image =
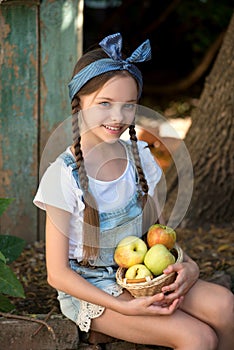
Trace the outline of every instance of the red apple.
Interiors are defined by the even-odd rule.
[[[176,233],[172,228],[158,224],[153,224],[149,229],[147,233],[147,242],[150,249],[153,245],[158,244],[163,244],[168,250],[172,249],[176,241]]]

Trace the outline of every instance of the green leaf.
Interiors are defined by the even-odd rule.
[[[3,255],[1,251],[0,252],[0,260],[5,263],[6,263],[6,259],[4,255]]]
[[[1,216],[3,212],[4,212],[14,199],[12,198],[0,198],[0,216]]]
[[[10,267],[5,264],[1,261],[0,262],[0,293],[6,294],[10,296],[16,297],[20,297],[24,298],[25,296],[22,284],[20,282],[10,268]]]
[[[0,235],[0,250],[5,257],[6,258],[6,262],[9,264],[18,258],[22,251],[25,245],[25,241],[21,238],[11,235]]]
[[[3,312],[9,312],[15,309],[15,307],[6,296],[0,294],[0,311]]]

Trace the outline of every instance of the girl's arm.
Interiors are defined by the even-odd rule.
[[[54,288],[73,296],[86,301],[108,307],[113,309],[117,307],[116,299],[111,296],[109,297],[105,293],[88,282],[78,274],[71,269],[69,265],[69,239],[67,234],[69,225],[70,213],[57,209],[49,208],[50,215],[47,214],[46,221],[46,257],[47,275],[48,283]],[[56,226],[55,222],[56,219]]]
[[[150,297],[135,299],[128,301],[118,298],[112,296],[91,284],[69,267],[69,242],[68,233],[70,214],[62,210],[51,207],[47,208],[46,229],[46,262],[48,279],[48,283],[55,289],[62,291],[79,299],[102,306],[123,314],[132,315],[167,315],[173,313],[180,303],[180,298],[176,299],[168,306],[162,307],[164,297],[163,293],[158,294]]]

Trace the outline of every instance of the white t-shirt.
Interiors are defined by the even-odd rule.
[[[66,165],[62,158],[58,157],[46,170],[42,178],[37,192],[33,202],[37,206],[46,211],[46,204],[66,211],[71,213],[71,218],[69,234],[70,244],[70,248],[69,257],[75,259],[82,260],[82,228],[84,204],[82,200],[82,190],[78,188],[77,184],[72,174],[72,168]],[[89,185],[92,193],[96,199],[99,211],[102,212],[109,212],[122,207],[126,205],[135,192],[136,188],[136,173],[134,167],[128,156],[128,161],[125,171],[119,178],[112,181],[100,181],[89,177]],[[138,141],[138,147],[143,170],[149,187],[149,194],[153,196],[155,188],[161,177],[162,171],[154,159],[146,143],[142,141]],[[66,152],[72,155],[70,148],[67,148]],[[127,156],[128,153],[126,148]]]

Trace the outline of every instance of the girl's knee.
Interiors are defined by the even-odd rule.
[[[201,326],[196,329],[191,329],[191,332],[188,337],[184,338],[181,345],[182,346],[178,346],[174,348],[176,349],[183,349],[198,350],[196,349],[203,350],[213,350],[217,349],[218,345],[218,338],[215,332],[212,328],[207,325],[203,324],[205,325],[201,327]]]
[[[225,317],[225,319],[227,314],[231,319],[233,322],[234,314],[234,296],[232,292],[230,290],[226,289],[225,288],[224,294],[224,298],[223,305]]]
[[[199,345],[201,346],[197,348],[199,349],[209,350],[213,350],[217,349],[218,345],[218,339],[217,335],[213,329],[211,328],[209,328],[209,332],[208,330],[205,334],[203,334],[201,338],[202,344]]]
[[[234,321],[234,296],[232,292],[225,288],[224,289],[221,297],[219,300],[219,308],[216,309],[218,313],[215,318],[215,324],[216,322],[218,328],[228,328],[232,327],[233,329]],[[225,316],[220,318],[220,314]]]
[[[218,339],[216,334],[211,328],[207,328],[209,329],[204,330],[204,332],[197,337],[195,341],[194,339],[194,345],[195,345],[194,349],[205,350],[213,350],[217,349],[218,343]]]

